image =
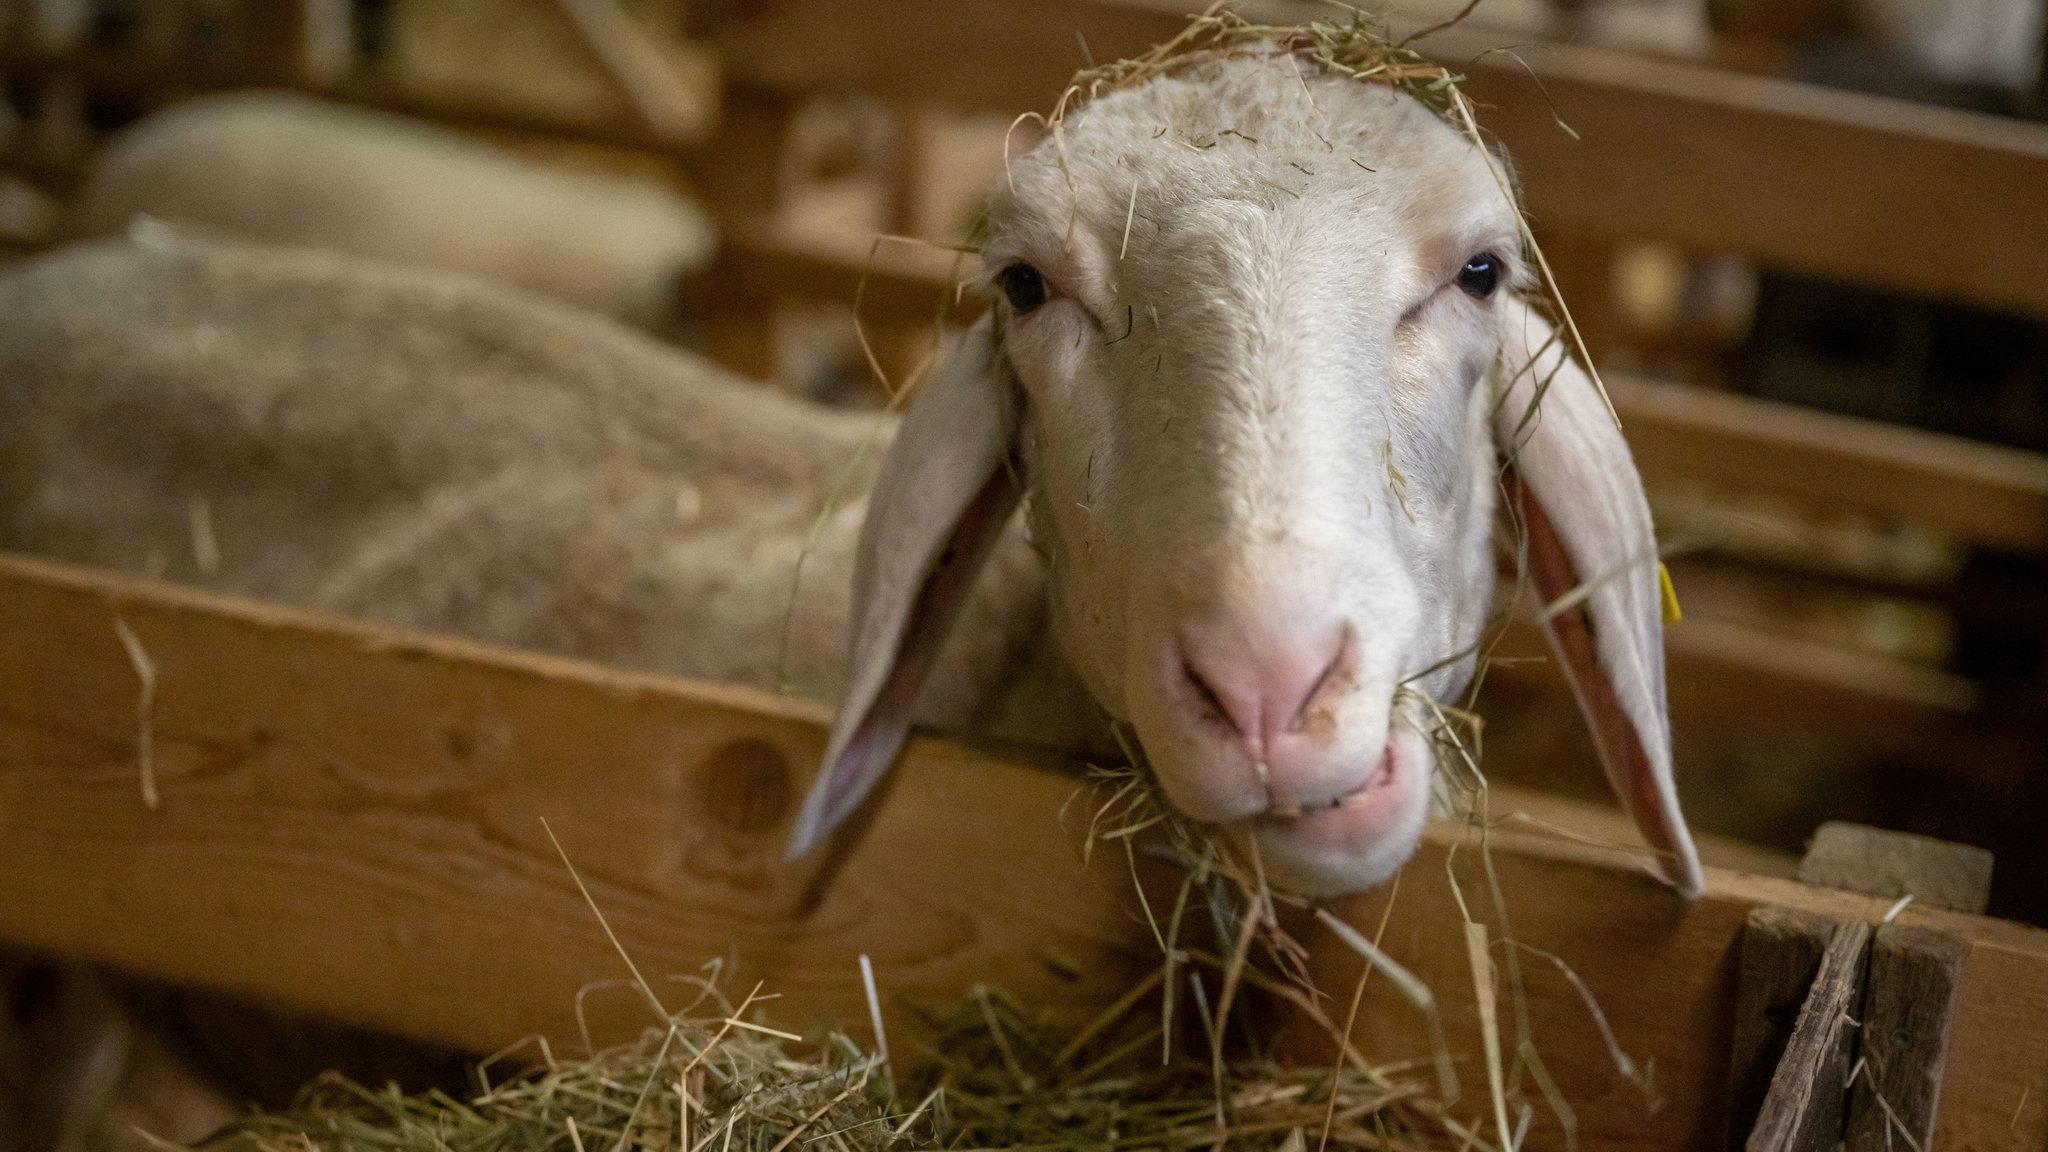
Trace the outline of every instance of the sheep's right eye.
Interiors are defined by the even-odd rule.
[[[1043,276],[1035,267],[1025,263],[1016,263],[1005,268],[998,276],[999,284],[1012,307],[1020,314],[1029,313],[1043,306],[1049,298],[1048,288]]]
[[[1484,300],[1491,296],[1500,282],[1502,271],[1500,259],[1491,252],[1483,252],[1469,259],[1458,274],[1457,281],[1460,288],[1475,299]]]

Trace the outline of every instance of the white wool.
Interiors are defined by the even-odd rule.
[[[97,158],[81,193],[73,228],[83,235],[117,234],[139,215],[216,229],[256,239],[470,272],[650,327],[669,321],[679,278],[708,264],[715,242],[705,213],[675,191],[645,180],[583,173],[547,166],[427,124],[289,93],[242,92],[197,99],[150,117],[121,135]]]

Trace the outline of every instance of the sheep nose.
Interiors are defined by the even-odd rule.
[[[1313,713],[1321,702],[1350,689],[1355,633],[1348,621],[1329,620],[1314,624],[1271,627],[1228,639],[1182,638],[1182,670],[1193,695],[1234,731],[1253,761],[1266,765],[1288,745],[1316,736]]]

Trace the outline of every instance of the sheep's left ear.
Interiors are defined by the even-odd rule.
[[[986,317],[960,338],[920,389],[893,442],[870,497],[856,560],[850,676],[821,768],[796,822],[788,852],[790,859],[805,854],[855,810],[887,770],[908,734],[913,705],[977,572],[989,558],[1019,500],[1012,458],[1018,406],[1016,385],[997,348],[992,319]]]
[[[1626,441],[1591,376],[1571,358],[1550,324],[1518,298],[1501,301],[1504,330],[1502,369],[1508,387],[1495,415],[1495,438],[1510,467],[1509,489],[1526,524],[1528,572],[1547,611],[1543,629],[1583,711],[1610,783],[1659,859],[1666,879],[1683,895],[1696,898],[1704,889],[1702,870],[1675,792],[1665,688],[1662,605],[1658,553],[1649,508]],[[1577,604],[1564,600],[1584,586]]]

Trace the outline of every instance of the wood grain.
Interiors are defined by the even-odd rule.
[[[1149,947],[1121,902],[1129,887],[1119,868],[1091,876],[1059,819],[1076,779],[929,740],[914,745],[899,772],[894,796],[816,909],[799,915],[804,878],[779,862],[790,814],[823,744],[823,711],[769,697],[312,617],[21,560],[0,561],[0,937],[413,1036],[487,1051],[536,1031],[569,1040],[578,989],[626,974],[542,832],[546,817],[643,970],[665,976],[725,957],[784,997],[776,1012],[797,1021],[866,1019],[855,958],[866,951],[891,998],[949,1001],[978,980],[1004,984],[1028,1001],[1083,1010],[1124,990]],[[134,631],[158,669],[151,739],[162,808],[147,811],[138,792],[137,679],[113,629],[117,617]],[[592,1017],[610,1034],[644,1020],[635,997],[613,989],[589,996]]]
[[[1801,1010],[1815,980],[1837,921],[1814,913],[1767,907],[1750,912],[1741,935],[1739,976],[1730,1050],[1730,1085],[1727,1109],[1728,1147],[1742,1150],[1748,1143]]]
[[[1861,1053],[1865,1074],[1853,1084],[1846,1136],[1847,1152],[1890,1152],[1903,1144],[1926,1148],[1933,1136],[1942,1091],[1954,1001],[1968,946],[1946,933],[1893,924],[1878,927],[1871,949],[1868,990],[1862,1009]]]
[[[1745,1148],[1750,1152],[1827,1152],[1841,1140],[1847,1110],[1847,1087],[1858,1035],[1855,1014],[1861,1005],[1869,959],[1870,925],[1860,919],[1838,923],[1830,933],[1821,961]]]

